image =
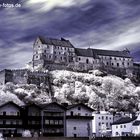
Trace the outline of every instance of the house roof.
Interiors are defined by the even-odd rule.
[[[140,120],[136,120],[135,122],[134,120],[133,126],[137,126],[140,125]]]
[[[63,105],[61,105],[56,102],[51,102],[53,103],[49,103],[47,104],[41,105],[41,108],[44,109],[48,106],[56,105],[63,109],[63,110],[67,110],[66,109]]]
[[[74,48],[74,47],[69,40],[67,40],[63,38],[59,39],[50,38],[46,38],[41,36],[39,36],[39,38],[43,45],[44,44],[52,45],[66,47],[70,47]]]
[[[80,103],[78,104],[68,105],[67,108],[67,110],[74,108],[78,106],[82,106],[91,111],[95,111],[93,109],[82,103]]]
[[[9,104],[11,104],[15,106],[16,106],[16,107],[21,109],[23,107],[21,106],[20,106],[12,101],[10,101],[0,104],[0,108],[5,106]]]
[[[81,56],[88,57],[98,58],[98,55],[107,56],[123,57],[131,58],[130,53],[129,52],[124,50],[125,51],[116,51],[108,50],[94,49],[89,48],[87,49],[75,48],[75,54],[76,52],[77,56]]]
[[[123,124],[132,122],[133,121],[137,118],[136,117],[132,118],[128,117],[123,117],[113,123],[111,124],[114,125]]]

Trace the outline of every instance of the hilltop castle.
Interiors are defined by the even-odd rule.
[[[79,48],[75,48],[70,41],[63,38],[59,39],[46,38],[42,37],[39,36],[35,41],[33,47],[33,53],[32,66],[35,67],[45,68],[51,70],[59,69],[63,69],[77,71],[87,71],[95,69],[105,70],[110,73],[114,74],[118,73],[124,75],[128,74],[132,74],[136,71],[134,71],[134,66],[135,66],[138,72],[139,65],[134,64],[133,59],[131,55],[129,50],[126,49],[122,51],[105,50],[93,49],[90,48],[86,49]]]
[[[128,76],[130,76],[134,77],[137,81],[140,81],[140,64],[134,62],[129,50],[118,51],[93,49],[89,48],[88,49],[76,48],[72,45],[70,41],[63,38],[59,39],[54,39],[41,37],[37,37],[33,45],[33,56],[32,60],[30,64],[34,69],[39,68],[39,70],[43,69],[52,70],[68,70],[84,72],[89,72],[89,70],[99,69],[100,70],[106,71],[109,73],[123,77]],[[15,84],[35,84],[39,86],[42,83],[49,85],[49,74],[43,71],[31,71],[27,69],[8,70],[4,70],[0,71],[0,84],[4,84],[8,82],[12,82]]]

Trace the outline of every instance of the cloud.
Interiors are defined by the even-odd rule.
[[[46,12],[51,10],[57,7],[66,7],[77,6],[82,5],[88,2],[90,0],[81,0],[83,1],[79,0],[39,0],[41,1],[28,0],[26,4],[28,6],[38,6],[38,8],[40,4],[42,6],[38,9],[35,11],[40,11],[40,12],[44,11]]]
[[[90,47],[94,48],[111,49],[122,49],[126,47],[132,50],[135,48],[135,50],[138,50],[140,42],[140,2],[133,0],[103,0],[66,0],[42,0],[38,1],[30,0],[21,0],[17,2],[22,4],[22,8],[3,8],[0,12],[0,18],[2,19],[0,23],[0,32],[3,34],[0,34],[0,68],[11,67],[20,67],[24,65],[32,56],[32,45],[35,39],[38,35],[42,35],[48,37],[58,38],[63,37],[71,40],[75,47],[82,47],[86,48]],[[28,58],[23,58],[21,54],[23,54]],[[9,61],[13,59],[13,62]]]

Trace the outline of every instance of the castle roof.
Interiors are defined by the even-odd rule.
[[[70,47],[74,48],[74,47],[69,40],[63,39],[65,38],[57,39],[51,38],[47,38],[40,36],[39,37],[39,38],[43,45],[44,44],[53,45],[57,46],[68,47],[72,48]]]
[[[97,56],[92,49],[87,49],[75,48],[75,52],[77,55],[78,56],[91,57],[96,58]]]
[[[91,50],[93,50],[95,54],[100,55],[106,56],[110,56],[123,57],[131,58],[130,53],[126,50],[121,51],[109,50],[93,49]]]
[[[75,54],[76,52],[77,56],[81,56],[88,57],[98,58],[99,55],[104,56],[109,56],[122,57],[131,58],[130,53],[129,52],[124,50],[125,51],[120,51],[106,50],[96,49],[92,49],[88,48],[88,49],[75,48]]]

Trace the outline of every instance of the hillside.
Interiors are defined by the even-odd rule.
[[[131,81],[131,80],[127,78],[125,79],[124,80],[116,76],[112,75],[106,75],[101,72],[97,70],[94,70],[92,74],[74,72],[62,70],[55,70],[57,71],[53,71],[49,72],[50,76],[50,80],[53,97],[54,96],[60,104],[61,103],[67,102],[68,104],[82,102],[86,104],[97,110],[98,109],[114,111],[125,110],[134,111],[138,110],[139,105],[140,93],[140,87],[136,87]],[[0,97],[1,97],[0,101],[1,105],[4,101],[13,101],[21,105],[32,102],[39,104],[45,104],[51,102],[51,96],[49,95],[48,86],[42,84],[40,88],[37,88],[37,86],[32,84],[31,85],[25,84],[27,85],[15,85],[12,83],[8,83],[5,85],[0,87]]]

